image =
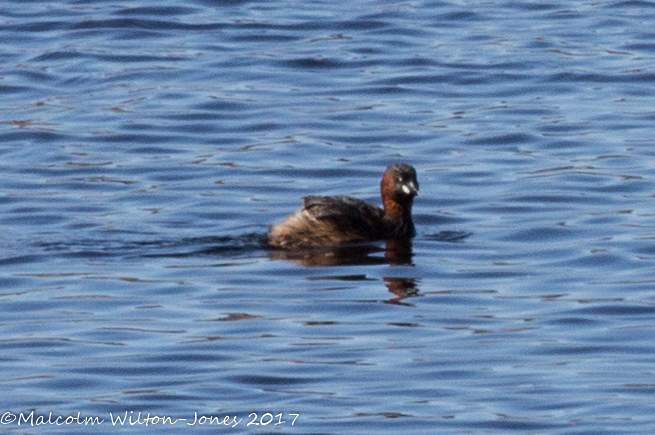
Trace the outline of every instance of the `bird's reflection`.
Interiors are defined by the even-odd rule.
[[[286,251],[270,251],[271,260],[287,260],[305,266],[328,266],[351,265],[376,265],[380,264],[401,265],[411,265],[412,254],[412,242],[408,239],[399,239],[395,240],[387,240],[385,248],[375,245],[364,244],[321,249]]]
[[[384,282],[390,293],[391,293],[397,296],[386,301],[385,303],[401,305],[410,305],[401,301],[404,299],[416,296],[419,294],[418,283],[418,279],[414,278],[390,277],[385,277]]]
[[[411,260],[413,255],[411,239],[392,239],[386,241],[385,258],[388,263],[392,265],[408,265],[412,264]]]
[[[412,265],[412,240],[395,239],[385,241],[385,246],[365,244],[322,249],[287,251],[270,251],[270,258],[274,260],[287,260],[305,266],[381,265],[386,264],[395,266]],[[418,284],[419,280],[415,278],[393,277],[384,277],[384,282],[387,290],[395,296],[384,303],[403,305],[411,305],[401,301],[407,298],[419,295]],[[365,275],[355,277],[351,276],[344,277],[340,276],[321,277],[320,279],[355,280],[359,279],[363,280],[367,279]]]

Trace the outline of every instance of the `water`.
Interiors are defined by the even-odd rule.
[[[233,433],[364,434],[414,433],[650,434],[654,431],[655,225],[653,203],[655,167],[653,3],[641,1],[493,2],[455,1],[410,2],[242,1],[20,1],[5,1],[0,9],[0,226],[4,234],[0,262],[0,381],[3,431],[104,433],[189,432],[202,427]],[[378,182],[385,165],[402,161],[416,166],[422,191],[415,204],[416,240],[398,255],[379,244],[348,253],[285,254],[262,249],[258,241],[268,226],[294,211],[307,194],[347,194],[378,203]],[[4,412],[30,417],[33,424],[80,415],[105,421],[93,427],[76,423],[28,428]],[[214,416],[235,426],[200,425],[196,417]],[[139,419],[137,424],[111,425],[117,415]]]

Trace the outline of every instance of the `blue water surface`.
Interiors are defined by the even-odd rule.
[[[0,7],[0,326],[0,431],[10,433],[190,433],[196,430],[267,434],[649,434],[655,432],[655,145],[655,3],[647,1],[366,1],[128,0],[5,0]],[[379,179],[386,165],[403,161],[415,165],[422,190],[413,207],[418,236],[399,256],[381,243],[340,252],[286,253],[264,249],[259,243],[268,226],[300,207],[302,195],[345,194],[379,203]],[[86,417],[104,420],[91,426]]]

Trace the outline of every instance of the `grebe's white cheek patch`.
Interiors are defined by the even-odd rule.
[[[403,192],[407,194],[410,194],[411,190],[410,189],[407,185],[403,185],[402,188]]]

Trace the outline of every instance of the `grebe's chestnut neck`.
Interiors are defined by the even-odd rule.
[[[383,206],[386,214],[395,219],[411,220],[411,215],[413,202],[413,198],[419,194],[419,186],[415,169],[411,166],[406,164],[396,164],[388,167],[383,175],[380,186]]]

